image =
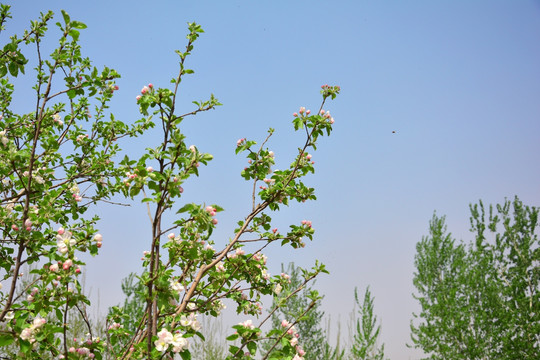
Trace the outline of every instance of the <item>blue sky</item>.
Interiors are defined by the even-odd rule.
[[[249,185],[238,176],[246,161],[234,155],[236,139],[245,137],[261,140],[270,126],[277,130],[270,147],[276,154],[278,167],[288,165],[301,137],[292,131],[290,115],[300,107],[319,108],[319,87],[325,83],[340,85],[343,93],[327,106],[336,120],[333,136],[323,139],[314,157],[318,171],[306,181],[317,189],[318,202],[292,207],[274,218],[278,227],[309,218],[317,231],[315,240],[301,251],[274,248],[268,252],[274,274],[282,264],[291,261],[309,267],[317,258],[326,264],[332,275],[321,278],[316,285],[325,295],[323,310],[345,322],[352,308],[354,286],[362,290],[369,285],[375,298],[375,310],[382,322],[382,337],[390,359],[416,358],[419,354],[407,348],[411,313],[418,309],[411,295],[415,244],[425,235],[433,212],[447,215],[448,228],[457,238],[469,239],[468,204],[481,199],[486,203],[498,203],[518,195],[527,205],[540,205],[540,40],[540,1],[532,1],[210,1],[14,1],[7,34],[21,30],[42,11],[65,9],[72,17],[89,25],[80,35],[84,51],[97,65],[115,68],[122,76],[111,110],[117,117],[129,122],[139,118],[135,98],[144,84],[166,86],[177,71],[177,57],[173,50],[185,47],[186,22],[196,21],[205,29],[187,65],[196,72],[182,83],[180,106],[189,111],[191,101],[205,99],[213,92],[225,106],[184,122],[188,141],[216,157],[198,178],[185,184],[186,201],[218,203],[228,211],[220,215],[216,243],[227,241],[235,222],[246,215],[250,204]],[[150,231],[143,207],[126,208],[100,207],[104,245],[101,255],[89,262],[87,282],[103,308],[121,301],[120,280],[131,271],[138,271],[140,254],[146,249]],[[126,151],[135,154],[153,143],[151,138],[126,144]],[[24,109],[24,98],[17,105]]]

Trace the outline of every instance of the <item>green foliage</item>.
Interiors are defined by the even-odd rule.
[[[540,243],[536,232],[538,225],[538,208],[526,206],[516,197],[513,202],[507,201],[503,205],[490,206],[487,214],[482,202],[471,206],[471,230],[476,237],[469,245],[457,244],[447,232],[443,217],[434,216],[430,224],[430,234],[417,244],[417,253],[415,260],[417,271],[413,277],[417,292],[415,297],[420,303],[422,310],[416,317],[419,321],[411,325],[412,339],[416,347],[423,349],[430,359],[540,359],[540,269],[538,265],[540,260]]]

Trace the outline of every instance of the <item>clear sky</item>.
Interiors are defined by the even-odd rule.
[[[182,83],[180,106],[189,111],[191,101],[205,99],[213,92],[225,106],[184,122],[188,141],[216,157],[196,181],[186,183],[186,201],[218,203],[228,210],[220,215],[216,243],[225,243],[236,221],[246,216],[250,203],[249,185],[238,176],[246,161],[234,155],[236,139],[246,137],[261,140],[270,126],[277,130],[270,147],[276,154],[278,167],[289,164],[300,135],[292,133],[291,114],[301,106],[318,109],[320,84],[340,84],[343,93],[327,106],[336,120],[332,137],[322,139],[314,158],[318,171],[306,181],[317,189],[318,201],[289,209],[275,219],[278,227],[309,218],[317,231],[314,241],[301,251],[275,248],[268,252],[274,274],[282,262],[311,266],[317,258],[326,264],[332,275],[321,278],[315,286],[325,294],[322,308],[336,320],[339,316],[345,323],[352,308],[354,286],[362,290],[369,285],[375,298],[375,311],[382,321],[382,337],[390,359],[416,358],[418,353],[407,348],[411,315],[418,308],[411,295],[415,244],[425,235],[433,212],[446,215],[449,228],[457,238],[469,240],[468,204],[482,199],[486,203],[496,203],[518,195],[526,204],[540,206],[540,1],[283,1],[11,1],[14,20],[8,24],[6,35],[19,30],[42,11],[63,9],[89,27],[80,34],[84,52],[96,65],[113,67],[123,75],[111,109],[115,116],[129,122],[139,118],[135,97],[148,82],[165,87],[177,71],[177,57],[173,50],[185,47],[186,22],[197,21],[205,30],[187,63],[196,73]],[[100,207],[104,245],[100,256],[89,262],[87,283],[104,308],[121,301],[120,280],[132,271],[140,270],[139,258],[148,245],[150,230],[143,207],[126,208]],[[125,145],[134,154],[153,143],[151,138]],[[25,101],[19,97],[18,104],[23,110]]]

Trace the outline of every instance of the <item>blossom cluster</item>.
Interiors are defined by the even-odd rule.
[[[141,95],[142,95],[144,95],[150,92],[151,89],[153,89],[153,84],[151,83],[146,86],[144,86],[141,90],[141,94],[136,97],[136,99],[138,102],[141,98]]]
[[[247,329],[253,330],[255,327],[251,319],[249,319],[243,322],[241,322],[237,325],[240,325]]]
[[[210,216],[214,217],[216,215],[217,209],[211,206],[207,206],[205,210],[207,211]],[[215,218],[212,219],[212,224],[216,225],[218,222],[219,221]]]
[[[178,293],[180,293],[184,291],[185,289],[183,285],[178,281],[170,279],[170,289],[175,292]]]
[[[158,338],[154,343],[156,350],[162,353],[168,350],[171,345],[173,353],[178,353],[188,348],[189,345],[188,340],[178,333],[173,334],[164,328],[157,334]]]
[[[36,317],[33,321],[33,323],[28,327],[22,330],[20,337],[23,340],[31,342],[29,343],[34,343],[35,341],[35,336],[36,332],[38,332],[42,325],[46,324],[46,319],[38,317]]]
[[[245,138],[241,138],[239,139],[238,139],[236,143],[237,147],[241,146],[244,142],[245,144],[246,139]]]
[[[101,340],[99,337],[90,337],[90,334],[86,334],[88,338],[86,340],[82,339],[79,344],[81,346],[77,347],[71,346],[68,350],[69,353],[76,354],[82,356],[88,357],[90,359],[94,359],[95,355],[92,350],[92,348],[95,345],[100,344]],[[60,355],[60,359],[64,359],[64,355]],[[75,337],[74,341],[77,342],[77,340]]]
[[[57,242],[57,249],[60,254],[65,254],[69,251],[69,247],[73,247],[76,243],[76,239],[72,238],[72,233],[69,231],[67,231],[62,227],[57,230],[57,236],[56,234]]]
[[[0,142],[4,145],[2,146],[6,146],[9,141],[8,137],[5,136],[6,132],[6,130],[2,130],[1,132],[0,130]]]
[[[303,356],[305,355],[305,352],[302,347],[298,344],[299,334],[296,329],[295,326],[291,325],[287,320],[282,320],[281,326],[286,329],[287,334],[291,336],[291,338],[289,341],[290,345],[295,348],[296,352],[296,354],[293,358],[293,360],[304,360]]]
[[[180,320],[180,324],[185,327],[191,327],[191,329],[195,331],[199,331],[202,327],[202,326],[198,320],[197,321],[196,314],[193,312],[188,315],[189,316],[183,315],[181,316]],[[189,309],[189,307],[193,308],[194,303],[190,303],[188,307]]]

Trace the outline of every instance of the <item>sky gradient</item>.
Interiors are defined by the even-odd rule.
[[[321,84],[340,85],[343,93],[327,105],[335,120],[333,136],[321,139],[314,157],[317,172],[305,182],[315,187],[318,201],[289,208],[274,217],[277,228],[309,218],[316,230],[315,239],[302,250],[274,248],[268,251],[271,273],[279,272],[281,262],[310,266],[319,258],[332,273],[317,280],[316,287],[325,294],[322,309],[335,320],[341,318],[343,333],[353,304],[353,291],[369,285],[375,298],[375,312],[382,321],[382,337],[390,359],[416,359],[420,353],[407,348],[410,321],[418,306],[412,297],[415,245],[426,233],[434,211],[447,217],[448,229],[459,239],[470,240],[468,205],[481,199],[486,203],[499,203],[516,195],[526,204],[540,206],[540,1],[531,1],[323,1],[139,1],[32,1],[11,1],[13,18],[2,37],[25,28],[42,11],[52,9],[60,19],[60,8],[89,26],[81,34],[82,51],[99,67],[107,65],[122,74],[110,111],[127,123],[140,118],[134,98],[148,82],[163,88],[177,72],[177,49],[184,49],[188,22],[196,21],[205,29],[186,65],[196,73],[182,81],[179,106],[187,111],[194,109],[190,101],[205,99],[212,93],[224,104],[214,111],[184,121],[188,141],[216,158],[185,186],[185,200],[220,204],[227,210],[219,215],[216,244],[225,244],[238,220],[242,219],[250,209],[250,185],[239,178],[246,159],[233,155],[237,138],[263,139],[269,126],[277,130],[269,146],[276,154],[277,168],[287,167],[302,137],[291,129],[292,114],[301,106],[317,110],[320,103]],[[151,230],[143,207],[135,205],[129,208],[99,207],[104,245],[99,256],[88,262],[87,286],[98,296],[102,308],[121,302],[120,280],[130,272],[140,270],[139,258],[148,245]],[[152,143],[152,138],[125,144],[126,152],[137,154]],[[22,89],[14,102],[23,112],[29,112]],[[52,39],[59,35],[51,25]]]

